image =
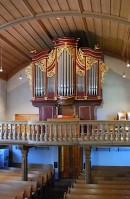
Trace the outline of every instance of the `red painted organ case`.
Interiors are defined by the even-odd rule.
[[[72,38],[64,37],[53,40],[54,45],[54,49],[50,50],[44,50],[40,53],[34,54],[32,58],[32,62],[26,70],[27,74],[29,74],[30,83],[32,87],[32,102],[34,106],[39,107],[39,120],[46,120],[49,118],[53,118],[58,116],[56,115],[64,115],[64,109],[68,109],[67,113],[69,117],[72,115],[81,119],[95,119],[94,110],[95,106],[99,106],[102,101],[102,88],[105,75],[108,69],[107,65],[103,61],[103,54],[101,51],[99,46],[97,45],[94,50],[86,47],[82,48],[83,47],[79,48],[79,38]],[[86,111],[84,114],[84,109]]]

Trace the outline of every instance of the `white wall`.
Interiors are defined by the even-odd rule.
[[[103,102],[101,106],[97,109],[97,120],[107,120],[114,119],[119,111],[130,111],[130,80],[126,78],[124,78],[111,70],[110,68],[105,78],[104,84],[103,87]]]
[[[25,69],[22,70],[11,78],[7,83],[7,118],[8,120],[12,120],[15,119],[15,114],[37,114],[39,113],[39,109],[38,108],[33,106],[31,101],[30,101],[32,96],[32,92],[30,86],[29,87],[29,82],[27,78],[25,73]],[[22,80],[19,80],[20,73],[22,76]]]
[[[3,80],[0,80],[0,120],[6,120],[6,112],[7,98],[7,82]]]

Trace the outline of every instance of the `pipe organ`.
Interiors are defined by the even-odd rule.
[[[32,102],[34,106],[39,107],[40,120],[44,120],[48,119],[48,113],[50,110],[49,116],[55,117],[58,115],[63,113],[65,108],[73,107],[73,114],[82,119],[86,119],[87,116],[83,117],[83,110],[91,111],[88,113],[90,119],[94,119],[94,107],[100,105],[102,101],[102,88],[105,75],[108,69],[107,65],[103,61],[103,54],[101,51],[99,46],[97,45],[94,50],[86,47],[79,47],[79,38],[75,38],[64,37],[53,40],[54,45],[54,49],[50,50],[44,50],[40,53],[34,54],[32,58],[32,62],[29,67],[26,68],[26,72],[29,79],[32,90]],[[72,114],[72,110],[70,114],[68,110],[68,115]]]

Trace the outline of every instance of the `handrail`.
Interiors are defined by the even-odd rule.
[[[116,145],[125,146],[130,146],[130,121],[124,120],[126,121],[112,120],[70,120],[72,119],[66,120],[61,120],[63,119],[55,120],[48,121],[0,121],[0,145],[5,144],[18,144],[42,146],[49,145],[79,145],[83,146],[88,145],[92,146],[105,145],[118,146]]]

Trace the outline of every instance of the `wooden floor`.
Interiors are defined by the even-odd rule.
[[[45,195],[43,193],[43,195],[41,199],[63,199],[64,193],[65,192],[66,192],[68,188],[74,180],[72,179],[62,179],[54,181],[54,183],[52,187],[50,187]]]

